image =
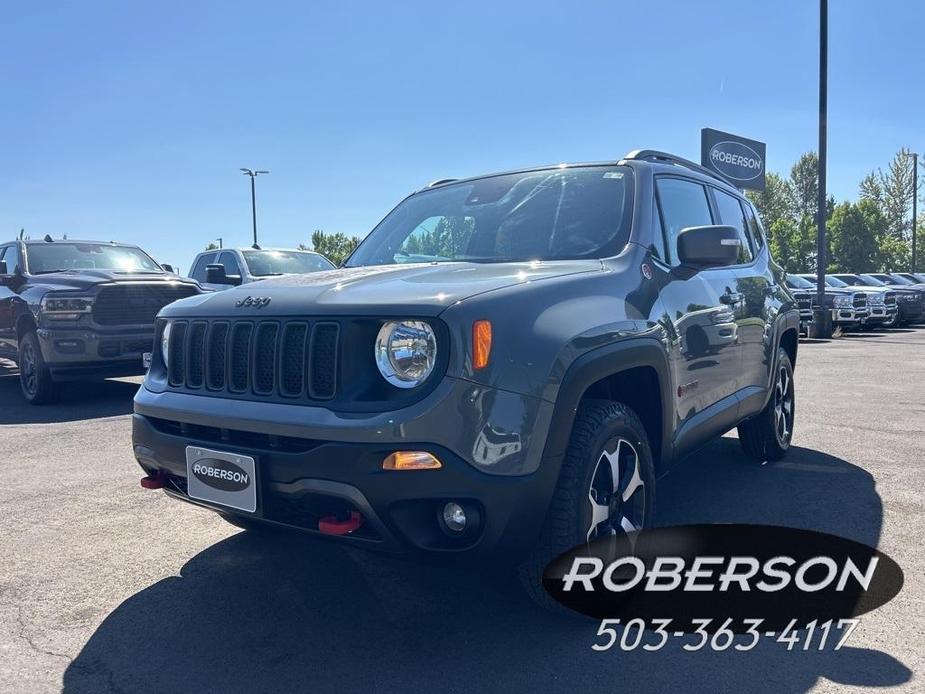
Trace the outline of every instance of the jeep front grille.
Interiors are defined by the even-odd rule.
[[[169,384],[173,387],[251,395],[260,398],[278,397],[297,399],[327,400],[333,398],[336,392],[340,328],[338,323],[327,321],[288,321],[270,320],[212,321],[174,321],[171,329],[169,349]]]
[[[143,283],[134,284],[125,283],[102,287],[95,298],[92,310],[93,320],[100,325],[153,325],[156,314],[165,306],[179,299],[199,293],[193,285],[161,283],[157,284]]]

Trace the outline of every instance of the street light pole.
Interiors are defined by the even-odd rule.
[[[913,190],[912,213],[912,221],[911,272],[916,273],[916,247],[917,225],[917,208],[918,186],[917,178],[918,162],[918,154],[913,152]]]
[[[820,0],[819,106],[818,185],[817,212],[817,238],[816,305],[813,311],[813,323],[810,327],[811,337],[826,339],[831,337],[832,330],[831,313],[825,308],[825,291],[826,239],[826,171],[827,149],[827,72],[828,6],[827,0]]]
[[[266,170],[252,170],[242,167],[240,170],[246,175],[250,177],[251,188],[252,208],[253,238],[253,247],[258,248],[257,239],[256,205],[255,186],[255,180],[258,175],[270,173]]]

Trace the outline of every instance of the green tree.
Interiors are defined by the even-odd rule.
[[[771,253],[776,262],[780,265],[789,273],[811,272],[815,270],[816,242],[816,224],[814,218],[807,214],[802,217],[799,222],[790,217],[785,217],[776,221],[769,231],[769,243]]]
[[[205,248],[204,251],[218,250],[220,247],[216,244],[214,242],[210,242]]]
[[[879,240],[869,225],[859,206],[850,202],[844,202],[836,207],[828,226],[830,245],[830,255],[827,265],[827,272],[875,272],[879,245]]]
[[[746,194],[748,198],[756,207],[766,229],[771,229],[776,222],[790,216],[790,200],[788,184],[781,176],[770,171],[766,177],[766,185],[764,191],[748,191]]]
[[[818,174],[819,164],[816,152],[810,151],[801,155],[791,170],[789,180],[787,181],[791,214],[795,219],[800,220],[807,215],[815,218],[818,201]]]
[[[323,255],[336,265],[340,266],[351,252],[356,248],[360,241],[359,237],[349,237],[341,232],[329,234],[317,228],[312,235],[312,250]],[[299,248],[305,250],[309,249],[304,244],[300,244]]]

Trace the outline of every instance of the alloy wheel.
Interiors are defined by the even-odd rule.
[[[788,445],[792,434],[794,414],[794,403],[793,380],[787,368],[782,363],[779,367],[774,396],[775,424],[775,431],[779,442],[783,445]]]
[[[640,460],[635,445],[623,438],[615,438],[605,445],[597,461],[591,480],[588,496],[591,507],[591,521],[585,538],[589,542],[597,538],[628,533],[643,528],[646,506],[646,488],[640,473]]]
[[[27,342],[21,346],[21,350],[19,362],[20,374],[23,388],[30,396],[35,394],[37,390],[38,377],[35,352],[33,346]]]

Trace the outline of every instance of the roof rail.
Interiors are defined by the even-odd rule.
[[[438,179],[430,183],[425,187],[429,188],[448,183],[456,181],[460,179],[454,178],[445,178],[443,179]]]
[[[732,180],[715,171],[694,162],[672,154],[656,150],[644,149],[642,150],[635,150],[630,152],[624,156],[623,160],[650,160],[668,163],[684,167],[698,172],[721,181],[735,188],[739,188]]]

